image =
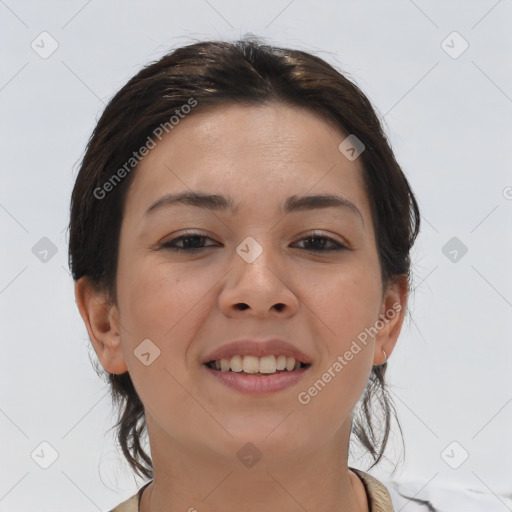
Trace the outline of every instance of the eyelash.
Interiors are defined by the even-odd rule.
[[[209,247],[215,247],[212,245],[201,247],[179,247],[174,244],[185,239],[194,238],[198,238],[203,240],[208,239],[213,240],[209,237],[194,233],[183,235],[161,244],[161,248],[172,250],[178,252],[188,252],[190,253],[208,248]],[[330,237],[313,234],[302,238],[298,241],[307,240],[326,240],[332,244],[333,244],[337,247],[330,249],[302,249],[308,252],[334,252],[346,249],[348,248],[339,242]]]

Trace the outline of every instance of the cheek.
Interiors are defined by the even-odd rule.
[[[297,397],[298,402],[308,416],[309,420],[320,429],[330,428],[333,435],[349,415],[364,392],[373,364],[373,338],[364,330],[374,325],[379,313],[381,294],[381,288],[378,274],[371,271],[353,272],[353,266],[350,271],[333,273],[327,280],[317,280],[314,286],[310,283],[308,305],[314,312],[319,321],[315,321],[317,344],[323,354],[315,372],[301,390],[302,394]]]
[[[200,279],[191,280],[183,276],[183,272],[172,268],[168,265],[147,261],[120,269],[118,280],[118,292],[121,315],[128,330],[147,336],[151,334],[160,339],[191,307],[202,291],[204,295],[204,285],[200,286]]]
[[[211,303],[210,291],[218,279],[216,274],[196,266],[172,266],[166,262],[156,261],[148,257],[146,262],[121,266],[118,275],[118,299],[123,336],[123,349],[127,358],[134,359],[133,350],[145,339],[151,339],[161,351],[160,357],[155,361],[156,366],[177,367],[177,361],[183,361],[189,343],[204,320]],[[137,361],[131,364],[136,365]]]
[[[342,267],[321,274],[309,275],[305,273],[301,276],[302,298],[306,305],[316,316],[318,320],[317,324],[323,328],[317,333],[319,337],[330,340],[326,345],[330,352],[342,350],[366,328],[374,324],[378,317],[380,309],[382,289],[379,274],[370,266],[355,265]]]
[[[370,265],[361,264],[338,269],[327,276],[316,276],[315,280],[304,279],[303,296],[307,306],[315,313],[315,318],[317,345],[323,354],[321,361],[310,382],[305,385],[304,393],[298,402],[312,412],[313,421],[322,421],[327,411],[336,419],[332,424],[333,428],[347,417],[363,393],[373,365],[373,339],[367,330],[376,323],[380,311],[381,297],[381,289],[380,274]]]
[[[187,377],[184,362],[189,342],[193,337],[204,316],[204,297],[207,290],[211,288],[206,273],[195,273],[193,279],[188,278],[182,268],[178,271],[160,262],[150,261],[120,265],[118,273],[118,300],[122,337],[122,348],[132,380],[140,397],[147,408],[179,410],[187,403],[187,395],[180,392],[173,375],[179,382],[185,383]],[[141,355],[149,352],[150,363],[146,365]],[[168,393],[173,389],[177,389],[177,393]],[[172,400],[172,407],[167,401]]]

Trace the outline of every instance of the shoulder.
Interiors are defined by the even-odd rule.
[[[118,505],[113,509],[108,512],[138,512],[138,493],[131,497],[127,500]]]
[[[108,512],[139,512],[139,506],[143,491],[152,483],[152,479],[150,481],[143,485],[136,494],[131,497],[118,505],[113,509]]]
[[[355,473],[362,481],[365,488],[368,500],[370,512],[394,512],[394,511],[391,499],[387,489],[379,480],[369,474],[357,469],[350,467],[349,469]]]

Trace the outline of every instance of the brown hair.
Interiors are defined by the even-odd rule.
[[[74,280],[87,276],[98,290],[106,292],[114,304],[117,300],[115,288],[119,238],[127,189],[136,171],[136,161],[130,161],[136,150],[144,145],[181,108],[193,99],[198,105],[193,111],[235,102],[254,104],[276,101],[309,109],[335,125],[344,133],[354,135],[366,146],[361,156],[366,190],[370,200],[383,284],[403,276],[410,277],[410,252],[419,230],[419,209],[408,182],[396,160],[378,119],[368,99],[356,85],[322,59],[303,51],[274,47],[255,40],[246,39],[232,42],[206,41],[178,48],[141,70],[111,99],[100,118],[88,143],[72,194],[70,223],[69,264]],[[152,461],[140,443],[146,430],[144,407],[134,388],[129,372],[118,375],[108,374],[113,402],[118,408],[117,439],[128,462],[135,471],[147,477],[153,477]],[[389,437],[391,418],[397,414],[385,386],[386,363],[373,367],[361,403],[359,414],[353,416],[352,432],[372,456],[375,466],[381,459]],[[381,408],[382,416],[376,414],[373,401]],[[113,183],[112,178],[116,172],[122,178]],[[107,181],[114,186],[105,187]]]

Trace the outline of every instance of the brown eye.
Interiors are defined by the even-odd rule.
[[[186,234],[165,242],[161,246],[162,248],[169,249],[177,251],[188,251],[190,252],[199,250],[204,249],[208,247],[212,247],[214,245],[204,245],[204,241],[212,239],[203,235],[195,234]]]
[[[302,248],[309,251],[322,252],[326,252],[337,251],[348,248],[330,237],[320,236],[312,236],[314,235],[302,238],[299,242],[306,241],[306,247]]]

